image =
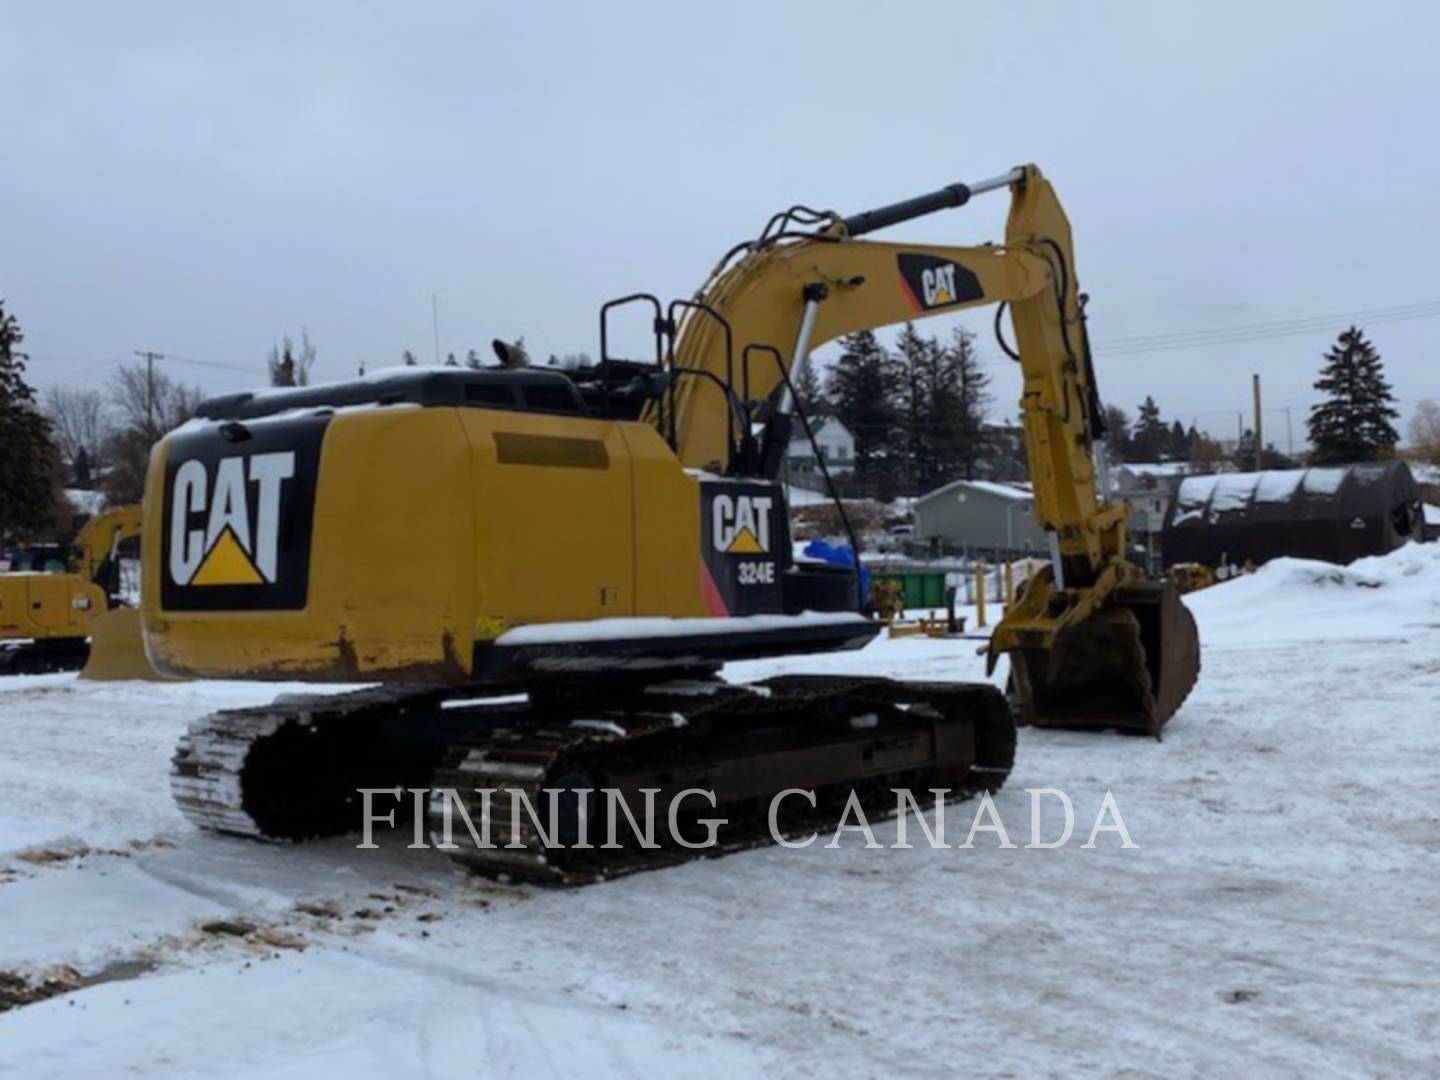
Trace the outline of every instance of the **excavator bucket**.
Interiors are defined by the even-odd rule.
[[[146,655],[141,627],[141,614],[137,608],[120,607],[93,617],[89,622],[90,650],[88,659],[81,673],[80,678],[101,681],[130,680],[171,681],[155,672]]]
[[[1052,650],[1022,649],[1012,650],[1011,689],[1020,723],[1042,727],[1114,729],[1158,736],[1163,725],[1178,709],[1199,676],[1199,640],[1194,618],[1180,600],[1175,586],[1167,581],[1153,581],[1119,588],[1100,612],[1061,635]]]

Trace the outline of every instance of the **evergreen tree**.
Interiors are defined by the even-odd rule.
[[[894,357],[880,345],[873,332],[866,330],[843,337],[840,341],[842,352],[832,371],[829,385],[831,402],[835,415],[851,433],[855,440],[857,478],[865,482],[884,481],[893,476],[901,452],[900,404],[905,375]]]
[[[86,490],[93,488],[94,484],[93,469],[88,449],[82,445],[76,454],[72,466],[74,487]]]
[[[976,465],[985,452],[984,419],[993,398],[989,391],[990,375],[983,369],[975,348],[975,335],[962,327],[953,329],[950,344],[941,351],[941,379],[933,391],[932,411],[940,459],[937,473],[939,482],[946,482],[957,473],[968,479],[975,479]]]
[[[476,370],[480,370],[484,368],[480,355],[476,350],[472,348],[467,353],[465,363],[466,367]]]
[[[1390,421],[1398,417],[1390,386],[1384,377],[1379,353],[1356,326],[1352,326],[1339,335],[1338,341],[1326,354],[1326,363],[1314,387],[1326,394],[1327,400],[1312,408],[1308,423],[1309,435],[1313,448],[1312,461],[1317,464],[1333,464],[1372,460],[1391,454],[1399,435]]]
[[[1294,459],[1279,451],[1275,444],[1267,442],[1264,448],[1262,457],[1261,468],[1267,470],[1283,470],[1297,468],[1299,463]]]
[[[30,539],[44,534],[58,525],[61,500],[59,452],[52,439],[50,422],[37,407],[33,390],[25,379],[26,355],[17,349],[24,336],[14,316],[6,313],[0,300],[0,542],[17,539]]]
[[[292,343],[288,337],[284,339],[283,347],[273,346],[268,361],[268,367],[271,386],[278,387],[296,387],[296,364],[294,360]]]
[[[798,371],[792,374],[792,381],[797,399],[806,416],[813,421],[829,416],[832,411],[818,369],[818,364],[813,356],[807,356],[802,362]]]
[[[418,361],[416,355],[410,350],[407,349],[402,352],[402,364],[406,366],[418,366]]]
[[[450,351],[447,355],[445,366],[454,367],[459,366],[454,353]]]
[[[896,471],[911,494],[933,488],[936,460],[932,411],[934,393],[940,378],[940,363],[938,342],[920,336],[912,323],[907,322],[896,341],[896,355],[903,376]]]
[[[1178,419],[1171,424],[1167,445],[1167,452],[1170,457],[1177,460],[1184,460],[1188,458],[1189,448],[1189,439],[1186,430]]]
[[[1121,408],[1113,405],[1107,405],[1103,408],[1106,429],[1104,437],[1110,461],[1116,463],[1122,462],[1128,459],[1131,449],[1131,436],[1129,415]]]
[[[1164,455],[1169,437],[1169,429],[1160,417],[1160,411],[1152,396],[1148,396],[1139,407],[1137,419],[1131,439],[1131,460],[1139,462],[1159,462]]]
[[[288,387],[305,386],[309,384],[309,373],[317,354],[306,329],[302,328],[301,342],[298,352],[290,338],[286,335],[281,346],[272,346],[267,363],[271,386]]]
[[[1246,427],[1237,439],[1231,461],[1237,471],[1259,471],[1261,466],[1256,457],[1256,443],[1254,431]]]
[[[985,452],[983,422],[992,396],[988,393],[989,375],[983,370],[974,347],[974,334],[957,326],[948,344],[942,346],[936,338],[922,338],[908,322],[897,339],[897,359],[903,366],[902,419],[899,457],[903,462],[903,475],[912,494],[928,491],[958,477],[973,479],[977,462]]]

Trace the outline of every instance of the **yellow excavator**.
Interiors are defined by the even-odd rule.
[[[1093,458],[1102,421],[1067,220],[1048,180],[1028,166],[849,217],[792,206],[726,255],[694,297],[666,303],[641,292],[601,306],[599,364],[572,373],[530,368],[522,351],[496,341],[497,369],[400,369],[341,384],[214,397],[153,453],[145,497],[143,611],[149,657],[165,673],[198,677],[380,684],[354,692],[216,713],[195,722],[175,753],[171,788],[182,811],[200,827],[261,838],[297,839],[359,828],[358,789],[429,789],[414,811],[448,834],[452,810],[484,828],[446,853],[479,872],[576,884],[737,848],[837,819],[848,800],[894,809],[893,787],[946,788],[956,797],[998,787],[1012,766],[1016,722],[1158,733],[1197,679],[1196,626],[1169,583],[1148,580],[1123,557],[1127,508],[1098,492]],[[863,612],[856,566],[810,561],[792,550],[779,467],[796,425],[813,440],[789,376],[814,347],[844,334],[989,304],[1009,309],[1013,337],[1000,342],[1023,370],[1022,413],[1038,521],[1050,537],[1049,559],[993,633],[988,661],[1011,657],[1010,700],[992,685],[795,674],[739,686],[717,677],[726,661],[863,648],[881,627]],[[971,247],[875,242],[862,236],[999,190],[1012,197],[1004,244]],[[654,803],[693,788],[710,792],[715,805],[670,817],[672,838],[717,818],[726,824],[703,852],[672,843],[565,844],[616,811],[598,792],[625,792],[624,813],[654,818]],[[637,306],[653,328],[654,356],[642,362],[609,356],[612,316]],[[778,792],[812,790],[814,801],[795,800],[764,828],[764,809]],[[526,823],[500,809],[508,792],[541,809]]]
[[[57,544],[18,551],[0,575],[0,674],[31,674],[79,669],[87,660],[96,623],[118,608],[120,587],[119,546],[141,532],[141,509],[140,505],[115,507],[90,517],[68,548]],[[140,645],[137,617],[132,640]]]

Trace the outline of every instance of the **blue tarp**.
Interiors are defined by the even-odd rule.
[[[850,545],[833,545],[823,540],[816,539],[810,541],[802,551],[806,557],[819,560],[832,565],[854,568],[856,564],[855,552]],[[870,572],[862,564],[859,568],[859,594],[862,604],[869,600]]]

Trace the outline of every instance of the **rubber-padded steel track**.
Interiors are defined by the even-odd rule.
[[[78,670],[85,665],[89,652],[88,640],[83,638],[29,640],[0,642],[0,675],[43,674]]]
[[[1015,731],[1004,696],[988,685],[903,683],[890,680],[793,676],[744,687],[715,684],[709,694],[680,695],[661,687],[646,695],[643,711],[597,715],[567,728],[504,729],[467,737],[450,752],[432,787],[430,821],[432,841],[450,834],[452,859],[482,874],[576,885],[770,844],[776,834],[787,839],[834,830],[853,789],[869,821],[892,817],[897,806],[893,787],[909,787],[922,804],[932,787],[948,788],[951,802],[999,788],[1013,765]],[[606,820],[591,823],[589,848],[547,845],[529,812],[516,813],[513,792],[522,793],[530,807],[549,809],[547,790],[564,789],[576,779],[633,791],[646,784],[657,787],[658,826],[646,847],[620,814],[611,848]],[[727,819],[710,846],[689,849],[668,836],[666,797],[691,786],[719,792],[719,806],[699,802],[690,816]],[[848,742],[870,766],[843,778],[828,775],[815,757]],[[779,763],[768,791],[762,777],[735,777],[729,765],[764,757],[766,744]],[[951,744],[930,754],[933,764],[916,768],[906,742],[933,739]],[[816,803],[794,796],[780,802],[772,834],[770,797],[792,786],[815,791]],[[460,821],[452,802],[458,798],[472,823],[489,845],[481,847]],[[725,776],[744,789],[735,800],[725,800]],[[545,823],[552,839],[567,823],[551,819]],[[449,830],[443,821],[447,800],[451,800]]]
[[[815,790],[816,806],[796,796],[784,800],[774,830],[786,838],[834,828],[853,789],[871,821],[894,814],[894,787],[910,787],[919,800],[930,787],[948,787],[952,801],[1001,786],[1014,760],[1014,727],[1004,697],[991,686],[790,675],[748,687],[707,680],[613,689],[602,701],[593,682],[568,695],[547,693],[532,701],[467,701],[475,692],[383,687],[341,695],[282,698],[267,707],[219,711],[195,723],[177,747],[170,781],[176,802],[188,819],[205,829],[269,840],[297,840],[356,831],[361,827],[360,788],[432,788],[428,827],[441,841],[448,805],[452,844],[445,853],[465,867],[491,876],[579,884],[771,843],[769,799],[787,787]],[[655,847],[644,847],[624,820],[617,821],[617,847],[602,847],[609,835],[604,803],[595,802],[590,848],[575,848],[575,788],[627,791],[626,801],[643,826],[644,811],[633,795],[642,787],[659,788]],[[717,791],[718,807],[692,798],[677,817],[680,836],[696,840],[700,818],[727,818],[712,847],[688,848],[670,838],[667,796],[691,786]],[[512,792],[523,795],[542,819],[513,819]],[[458,812],[461,808],[477,831],[489,830],[490,846],[478,846]],[[549,814],[548,788],[565,791],[558,816]],[[489,805],[476,789],[493,791]]]

